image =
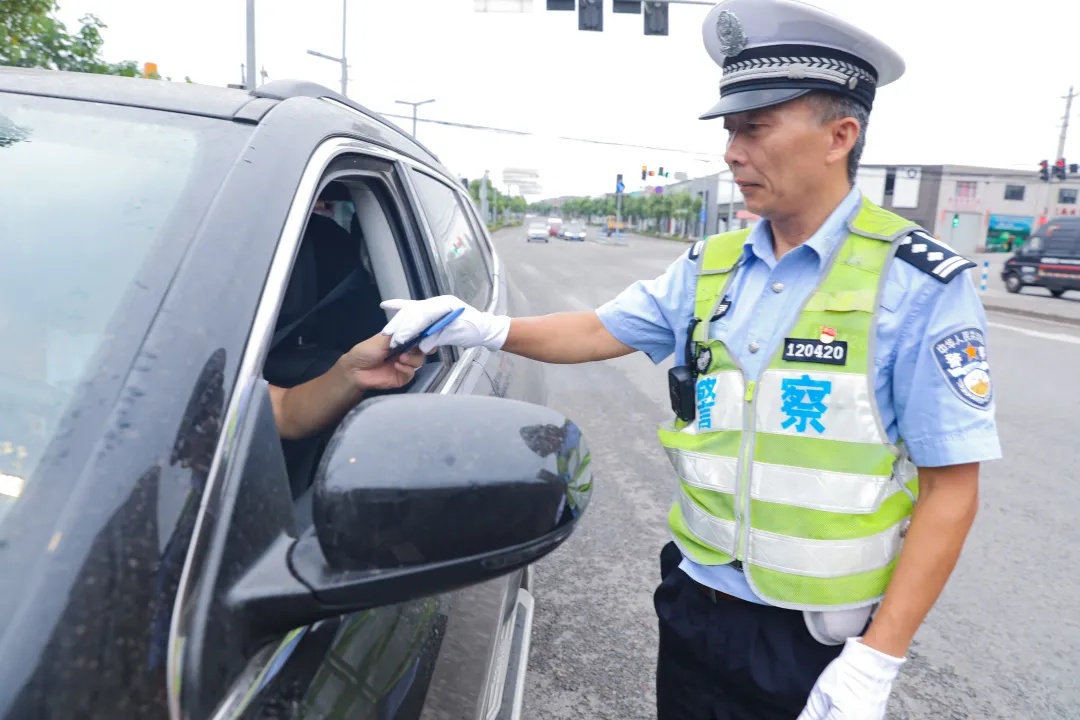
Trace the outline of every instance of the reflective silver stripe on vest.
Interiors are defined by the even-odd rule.
[[[736,490],[738,459],[693,452],[670,447],[664,447],[678,477],[689,484],[700,488],[733,494]]]
[[[685,521],[690,531],[708,545],[730,555],[734,555],[735,549],[736,528],[735,523],[710,516],[685,494],[680,486],[678,493],[678,500]]]
[[[756,404],[757,415],[756,428],[759,432],[881,445],[889,444],[888,439],[880,435],[871,396],[870,382],[867,375],[810,371],[766,370],[758,386]]]
[[[841,540],[818,540],[798,539],[757,530],[751,530],[747,559],[749,563],[782,572],[820,578],[840,577],[878,570],[889,565],[898,555],[901,545],[901,531],[907,523],[906,519],[880,533],[864,538]],[[735,523],[711,517],[680,490],[679,501],[684,519],[689,529],[704,542],[726,554],[733,554],[735,534]]]
[[[757,463],[753,466],[751,484],[751,497],[759,500],[837,513],[864,514],[876,512],[884,501],[896,493],[904,490],[892,476],[877,476],[835,472],[762,463]]]
[[[853,474],[756,462],[752,468],[751,495],[753,499],[832,512],[859,514],[876,512],[883,502],[897,492],[903,492],[901,485],[914,478],[915,468],[910,462],[900,461],[896,466],[900,477]],[[665,447],[666,452],[678,477],[690,485],[705,489],[732,494],[736,493],[737,459]]]

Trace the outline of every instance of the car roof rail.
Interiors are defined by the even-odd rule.
[[[425,152],[441,164],[441,161],[435,153],[376,112],[331,89],[317,83],[304,80],[281,79],[271,81],[252,90],[251,94],[256,97],[283,100],[295,97],[309,97],[323,99],[331,99],[354,110],[400,134]]]

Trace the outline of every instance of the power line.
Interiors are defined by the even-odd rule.
[[[685,149],[620,142],[581,137],[552,135],[528,131],[484,125],[427,118],[418,118],[418,122],[477,131],[491,132],[521,137],[538,137],[603,146],[628,148],[680,154],[722,161],[724,154]],[[927,167],[933,164],[906,164],[898,163],[888,167],[900,167],[909,166],[922,168],[922,178],[942,180],[956,178],[988,181],[999,180],[1032,180],[1037,177],[1036,172],[1022,170],[987,173],[947,170]],[[413,120],[412,116],[383,112],[382,116],[407,120]],[[871,169],[885,171],[885,167]],[[730,171],[722,169],[721,175]],[[947,163],[933,163],[939,165],[947,165]]]
[[[420,118],[418,122],[431,123],[446,126],[474,130],[495,132],[505,134],[528,137],[545,137],[560,140],[599,145],[631,148],[683,154],[713,158],[723,158],[723,153],[711,153],[678,148],[673,148],[653,146],[568,136],[552,135],[547,135],[540,133],[474,124],[424,118]],[[381,116],[411,120],[411,116],[382,112]]]

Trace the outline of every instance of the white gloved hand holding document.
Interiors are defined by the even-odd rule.
[[[492,351],[498,351],[505,342],[510,326],[510,318],[480,311],[470,306],[455,296],[446,295],[420,300],[393,299],[382,302],[380,307],[396,312],[381,332],[391,337],[391,349],[411,340],[447,314],[462,308],[462,314],[437,333],[421,341],[419,348],[425,353],[429,353],[439,346],[453,346],[463,348],[484,347]]]

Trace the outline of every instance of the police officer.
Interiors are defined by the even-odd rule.
[[[667,520],[672,540],[661,552],[662,580],[653,597],[659,620],[657,698],[659,719],[879,720],[914,635],[949,578],[976,513],[979,463],[1000,458],[983,309],[968,276],[969,262],[918,226],[862,197],[854,182],[876,89],[901,77],[904,62],[892,49],[833,15],[791,0],[724,0],[704,21],[704,46],[723,70],[719,101],[702,119],[722,118],[727,135],[726,158],[750,210],[764,219],[752,229],[723,233],[696,244],[653,280],[636,283],[597,310],[512,319],[470,309],[425,345],[485,346],[556,364],[605,360],[641,350],[657,363],[676,355],[669,379],[674,415],[658,436],[675,470],[677,492]],[[384,330],[396,344],[463,302],[446,296],[421,301],[391,300],[383,306],[398,311]]]

